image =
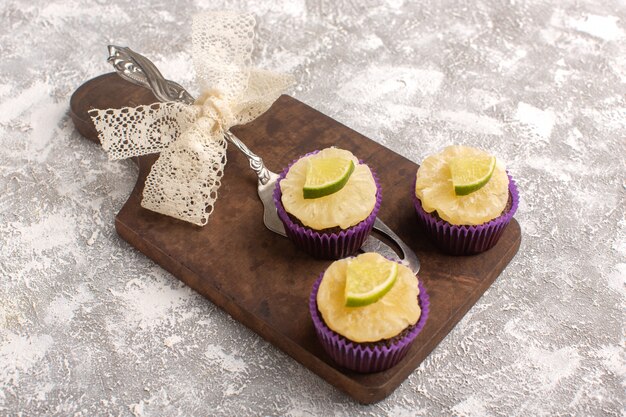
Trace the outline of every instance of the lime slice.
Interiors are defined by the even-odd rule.
[[[342,158],[317,158],[313,157],[309,159],[303,191],[303,195],[304,199],[311,199],[318,198],[332,194],[342,189],[346,184],[355,168],[354,161]]]
[[[345,291],[346,307],[359,307],[368,305],[374,303],[384,296],[393,286],[396,280],[398,273],[398,263],[390,261],[377,254],[364,254],[350,261],[347,267]]]
[[[484,156],[460,157],[452,159],[449,164],[452,181],[456,195],[460,196],[467,195],[480,189],[489,181],[494,171],[497,159],[493,156],[486,155]]]

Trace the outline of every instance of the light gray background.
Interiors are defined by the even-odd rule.
[[[286,415],[293,416],[326,415],[624,415],[626,372],[624,343],[626,252],[625,190],[626,116],[626,6],[623,1],[403,1],[177,1],[4,0],[0,6],[0,369],[0,415]],[[488,149],[504,161],[520,186],[522,201],[516,216],[524,233],[520,251],[494,285],[422,365],[389,398],[373,406],[360,406],[213,306],[116,236],[112,222],[135,183],[136,169],[131,161],[109,162],[101,149],[78,136],[67,114],[70,94],[83,82],[110,69],[105,62],[107,43],[127,45],[155,60],[166,75],[195,91],[191,62],[189,21],[194,13],[212,8],[248,10],[259,17],[255,59],[258,66],[294,73],[299,85],[290,94],[416,162],[449,144],[462,143]]]

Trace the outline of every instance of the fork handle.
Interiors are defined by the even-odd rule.
[[[239,139],[233,134],[229,131],[225,131],[225,136],[230,143],[231,143],[241,151],[248,158],[250,167],[252,168],[257,175],[260,184],[263,185],[267,184],[270,180],[270,172],[266,167],[264,163],[263,159],[254,153]]]
[[[189,104],[194,103],[194,98],[181,86],[177,83],[173,81],[165,79],[161,73],[151,61],[142,55],[126,47],[121,47],[109,44],[108,48],[110,56],[108,60],[114,67],[120,76],[128,81],[150,89],[159,101],[177,101]],[[245,144],[228,130],[225,134],[226,139],[240,150],[249,160],[249,164],[256,174],[261,185],[267,184],[270,180],[270,174],[263,161],[263,159],[251,151]]]
[[[121,77],[133,83],[150,89],[158,100],[162,102],[173,101],[177,101],[189,104],[193,104],[195,100],[180,84],[165,78],[154,64],[149,59],[127,47],[122,47],[114,45],[108,45],[109,56],[107,62],[111,63]]]

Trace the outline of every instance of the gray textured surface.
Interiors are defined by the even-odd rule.
[[[4,0],[0,6],[0,255],[0,415],[53,415],[395,415],[624,415],[626,372],[625,350],[626,196],[626,4],[613,1],[426,1],[416,4],[395,0],[384,3],[351,1],[244,1],[238,2],[178,1],[175,7],[166,1]],[[67,114],[69,96],[80,83],[109,69],[104,62],[107,42],[128,45],[156,60],[166,76],[192,87],[188,23],[192,13],[209,8],[246,9],[258,15],[259,31],[255,56],[259,66],[294,72],[300,82],[292,95],[417,162],[448,144],[463,143],[487,148],[505,161],[521,188],[522,202],[517,215],[524,235],[519,254],[482,299],[421,366],[389,398],[373,406],[359,406],[193,292],[117,237],[112,221],[134,185],[136,170],[131,161],[108,162],[103,151],[79,138]]]

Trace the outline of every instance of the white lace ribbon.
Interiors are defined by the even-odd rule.
[[[253,45],[255,21],[253,15],[228,12],[209,12],[194,17],[192,26],[193,58],[197,75],[201,82],[202,96],[192,105],[169,102],[131,108],[95,110],[89,112],[98,133],[102,145],[112,160],[161,152],[146,180],[141,204],[144,208],[199,225],[205,225],[213,209],[226,161],[226,142],[223,133],[233,126],[250,122],[266,111],[285,89],[294,82],[291,76],[251,68],[250,64]]]

